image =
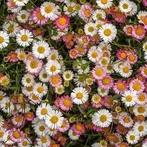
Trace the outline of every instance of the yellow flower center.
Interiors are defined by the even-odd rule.
[[[83,93],[80,92],[76,94],[76,98],[81,99],[83,98]]]
[[[94,30],[94,29],[91,25],[89,28],[88,26],[88,31],[91,32],[95,31]]]
[[[96,75],[98,76],[102,76],[103,74],[103,69],[99,68],[97,68],[95,72]]]
[[[64,25],[68,22],[67,21],[65,17],[60,17],[62,18],[59,18],[58,22],[60,25]]]
[[[135,136],[134,135],[130,135],[130,140],[133,140],[131,141],[135,140]]]
[[[25,146],[29,145],[28,144],[28,142],[27,141],[23,141],[22,145]]]
[[[124,67],[123,70],[124,73],[128,73],[129,71],[129,67]]]
[[[131,102],[133,99],[131,95],[127,95],[129,96],[126,96],[126,100],[127,102]]]
[[[26,80],[27,83],[30,83],[31,81],[30,77],[29,79],[28,77]]]
[[[121,6],[125,9],[128,9],[128,5],[129,4],[125,3]]]
[[[59,118],[56,116],[52,116],[50,120],[53,124],[56,124],[58,122]]]
[[[135,91],[137,91],[141,90],[141,84],[139,82],[135,82],[132,87]]]
[[[105,29],[104,32],[105,37],[106,36],[110,36],[112,33],[113,32],[109,29]]]
[[[13,132],[13,137],[17,139],[20,138],[21,138],[21,136],[20,132],[16,131]]]
[[[145,112],[145,108],[140,106],[139,108],[138,106],[138,112],[140,113],[144,113]]]
[[[107,116],[105,115],[101,115],[100,118],[101,123],[102,122],[106,122],[107,120]]]
[[[55,72],[57,69],[55,65],[52,65],[50,68],[50,70],[51,72]]]
[[[97,52],[92,52],[91,56],[94,58],[97,58],[98,55]]]
[[[41,141],[42,143],[46,143],[47,141],[47,137],[45,136],[41,136]]]
[[[0,36],[0,44],[4,42],[4,37]]]
[[[139,133],[140,132],[144,131],[144,126],[139,126],[138,129]]]
[[[8,34],[13,32],[14,30],[14,26],[11,24],[8,28],[7,30]]]
[[[36,60],[32,60],[30,63],[30,67],[33,69],[37,68],[38,66],[38,61]]]
[[[47,5],[45,8],[45,12],[47,13],[51,13],[53,11],[53,7],[51,5]]]
[[[56,60],[57,56],[56,58],[56,54],[52,54],[51,56],[51,60]]]
[[[24,42],[28,41],[29,37],[28,36],[24,34],[24,35],[21,36],[21,40]]]
[[[2,138],[4,134],[4,132],[0,130],[0,138]]]
[[[140,94],[138,97],[138,100],[142,102],[145,101],[145,95],[144,94]]]
[[[104,85],[108,85],[111,81],[110,78],[104,78],[103,77],[102,82]]]
[[[23,119],[23,117],[21,116],[16,116],[15,121],[17,122],[21,122]]]
[[[39,129],[42,133],[45,129],[45,127],[44,126],[40,126]]]
[[[45,52],[45,48],[42,46],[41,46],[37,48],[37,51],[41,54]]]
[[[102,5],[103,4],[107,4],[108,2],[108,0],[101,0]]]
[[[44,92],[44,90],[43,86],[41,86],[37,88],[37,92],[42,93]]]
[[[41,113],[41,115],[47,115],[48,111],[46,108],[42,108]]]
[[[72,102],[71,104],[71,100],[67,99],[66,98],[63,102],[64,105],[68,107],[71,106]]]

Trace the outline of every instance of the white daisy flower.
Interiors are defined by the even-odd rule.
[[[95,23],[90,22],[86,24],[85,23],[84,30],[86,35],[88,35],[93,36],[97,34],[97,29]]]
[[[139,19],[139,23],[143,23],[144,25],[145,21],[142,21],[147,19],[145,19],[147,16],[147,11],[142,10],[138,12],[137,17]],[[147,45],[147,40],[146,43]],[[143,19],[142,20],[142,18],[143,18]],[[146,48],[146,50],[147,50],[147,49]]]
[[[5,128],[4,130],[4,127],[0,127],[0,140],[1,142],[5,142],[9,139],[7,138],[8,136],[8,132]]]
[[[37,96],[33,93],[31,93],[28,97],[28,99],[31,101],[28,101],[32,104],[40,104],[42,99],[41,97]]]
[[[23,29],[19,31],[20,32],[16,34],[16,40],[19,45],[25,47],[29,46],[33,40],[33,35],[29,30]]]
[[[14,37],[16,34],[20,29],[19,25],[17,25],[19,24],[13,21],[7,21],[9,22],[5,22],[3,26],[3,30],[7,31],[7,32],[10,37]]]
[[[118,8],[119,6],[120,11],[127,14],[127,13],[131,12],[132,8],[132,4],[131,1],[127,0],[120,0],[119,4]]]
[[[9,35],[4,31],[0,31],[0,49],[7,47],[9,42]]]
[[[49,136],[47,135],[43,135],[41,136],[36,139],[37,143],[35,144],[38,144],[34,146],[36,147],[49,147],[50,146],[51,140]]]
[[[57,18],[57,14],[59,14],[58,9],[60,8],[53,3],[51,2],[45,2],[41,5],[40,10],[41,8],[41,13],[44,17],[49,18],[52,20],[55,20]]]
[[[113,0],[96,0],[97,5],[101,8],[104,9],[110,8],[112,6],[113,2]]]
[[[98,90],[98,94],[101,96],[105,96],[108,95],[109,91],[109,89],[104,89],[100,87],[98,87],[97,92]]]
[[[72,80],[74,75],[72,71],[70,70],[66,70],[68,71],[64,71],[63,74],[63,79],[66,81],[71,81]]]
[[[130,11],[128,15],[131,16],[135,15],[137,12],[137,5],[135,3],[131,1],[130,3],[131,3],[132,10]]]
[[[61,112],[56,110],[51,110],[53,111],[49,112],[48,116],[45,118],[45,122],[48,127],[52,129],[56,129],[62,126],[64,118],[65,117],[63,117]]]
[[[147,52],[147,41],[143,43],[143,51],[146,52]]]
[[[59,54],[57,50],[54,49],[50,51],[50,53],[47,58],[48,61],[55,61],[59,59]]]
[[[72,129],[71,128],[68,132],[68,135],[71,140],[78,140],[80,136],[74,133]]]
[[[22,79],[22,82],[23,86],[28,87],[33,86],[34,82],[34,76],[30,74],[25,74]]]
[[[33,92],[33,86],[29,87],[22,87],[22,93],[26,96],[31,96]]]
[[[32,123],[34,124],[32,125],[36,134],[39,136],[43,135],[47,135],[48,133],[49,128],[47,126],[44,121],[40,120],[39,119],[36,123]]]
[[[112,24],[106,24],[102,25],[102,26],[98,31],[101,38],[105,43],[111,42],[116,38],[117,32],[117,31],[116,27]]]
[[[100,109],[100,110],[94,113],[92,117],[92,123],[97,126],[102,127],[107,127],[111,124],[112,120],[112,115],[108,110],[104,109]]]
[[[28,21],[30,13],[29,12],[25,10],[23,10],[19,11],[19,12],[16,17],[17,17],[18,22],[22,23],[26,23]]]
[[[90,48],[87,55],[89,60],[95,63],[95,62],[99,62],[98,61],[101,56],[102,55],[100,50],[98,50],[96,46],[94,46]]]
[[[147,135],[147,122],[145,121],[146,122],[142,121],[144,122],[136,122],[133,127],[133,130],[138,134],[139,134],[140,137]]]
[[[47,117],[49,114],[50,112],[51,114],[52,108],[49,104],[43,103],[41,105],[40,104],[36,110],[36,114],[38,118],[42,120],[43,119],[47,118]]]
[[[18,143],[18,147],[31,147],[32,142],[30,138],[26,137],[21,141],[23,142]]]
[[[40,71],[39,76],[39,80],[42,82],[48,82],[49,80],[49,76],[44,68]]]
[[[129,131],[126,136],[127,142],[130,144],[134,144],[138,143],[139,139],[139,135],[133,131]]]
[[[71,94],[71,97],[74,103],[79,105],[80,104],[81,104],[85,103],[88,99],[89,96],[87,90],[85,88],[81,87],[78,87],[74,88]]]
[[[141,115],[145,117],[147,117],[147,105],[146,104],[144,105],[136,105],[133,107],[133,111],[135,116]]]
[[[98,9],[96,10],[95,10],[92,16],[92,18],[95,22],[96,21],[100,19],[105,19],[106,18],[106,14],[104,10]]]
[[[35,57],[41,59],[42,59],[48,56],[50,52],[50,48],[47,42],[43,41],[40,41],[36,42],[33,44],[32,51]]]
[[[13,0],[14,3],[18,6],[24,6],[30,1],[28,0]]]
[[[122,98],[122,102],[128,107],[133,106],[135,105],[137,100],[137,96],[136,92],[132,91],[128,91],[130,90],[126,91],[125,91]]]
[[[65,86],[61,85],[57,87],[55,87],[55,94],[56,92],[59,96],[60,95],[64,93],[64,87]]]
[[[34,84],[33,93],[37,96],[42,97],[47,94],[47,91],[48,89],[46,85],[41,83],[36,83]]]
[[[47,72],[49,76],[55,75],[61,72],[61,66],[58,61],[48,61],[48,62],[45,67],[46,71]]]

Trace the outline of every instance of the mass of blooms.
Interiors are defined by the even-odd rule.
[[[147,46],[147,0],[1,0],[0,3],[0,147],[147,147]]]

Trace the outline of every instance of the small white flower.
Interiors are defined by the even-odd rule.
[[[11,0],[18,6],[25,6],[29,1],[30,0]]]
[[[131,144],[135,144],[138,143],[139,139],[139,135],[133,131],[129,131],[126,136],[127,142]]]
[[[86,24],[85,23],[84,30],[86,35],[88,35],[93,36],[97,34],[97,29],[95,23],[90,22]]]
[[[106,14],[104,10],[98,9],[94,11],[92,18],[95,22],[96,21],[100,19],[105,19],[106,18]]]
[[[25,47],[29,46],[33,40],[33,35],[29,30],[23,29],[24,30],[20,30],[19,33],[16,34],[16,40],[19,45]]]
[[[98,30],[100,31],[98,31],[101,38],[105,43],[111,42],[116,38],[117,32],[117,31],[116,27],[112,24],[106,24],[102,25],[102,27]]]
[[[22,83],[24,86],[29,87],[33,85],[34,83],[34,76],[30,74],[25,74],[22,79]]]
[[[17,14],[17,18],[18,22],[22,23],[26,23],[28,21],[30,13],[29,12],[25,10],[23,10],[19,11],[19,13]]]
[[[9,42],[9,38],[8,34],[4,31],[0,31],[0,49],[7,47]]]
[[[121,0],[119,3],[119,8],[121,12],[125,13],[129,13],[132,9],[131,3],[132,5],[131,1],[127,0]]]
[[[96,0],[97,5],[101,8],[104,9],[110,8],[112,6],[113,2],[112,1],[114,0]]]

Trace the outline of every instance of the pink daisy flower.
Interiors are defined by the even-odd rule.
[[[94,108],[98,108],[102,107],[102,100],[101,96],[97,95],[99,94],[94,94],[91,99],[91,103]]]
[[[90,4],[85,4],[83,5],[82,5],[79,11],[79,17],[81,17],[84,21],[88,21],[90,18],[93,12],[93,10]]]
[[[132,36],[136,38],[137,39],[141,40],[145,37],[146,31],[143,25],[137,25],[133,27]]]
[[[58,29],[63,30],[69,27],[70,22],[70,18],[66,15],[62,15],[64,16],[59,16],[54,22],[54,23]]]
[[[147,65],[146,64],[145,66],[141,67],[140,71],[141,69],[141,75],[146,78],[147,78]]]
[[[101,80],[98,80],[98,83],[101,88],[106,89],[110,89],[113,85],[113,81],[112,77],[108,75],[108,76],[103,77]]]
[[[123,30],[128,36],[132,36],[133,26],[131,25],[126,25],[123,29]]]
[[[23,115],[22,115],[17,114],[13,116],[12,119],[12,123],[18,127],[20,127],[20,126],[24,125],[25,121],[25,119]]]
[[[134,91],[138,93],[143,92],[145,87],[144,88],[144,84],[141,80],[135,79],[131,81],[129,85],[130,90]]]
[[[23,141],[24,137],[24,133],[18,129],[14,128],[15,129],[10,130],[9,135],[10,135],[10,139],[14,142],[15,142],[19,143]]]
[[[113,86],[113,88],[114,92],[118,94],[122,94],[127,88],[127,85],[125,81],[119,80],[115,82]]]
[[[41,15],[40,8],[37,8],[33,10],[31,18],[33,21],[39,25],[43,25],[47,23],[48,19],[49,18],[45,18],[45,17]]]
[[[69,129],[70,125],[67,119],[64,119],[63,122],[62,126],[57,129],[61,132],[65,132]]]
[[[59,102],[59,107],[64,111],[68,111],[72,109],[73,105],[72,99],[67,95],[65,96],[60,97]]]
[[[71,128],[75,134],[80,135],[85,133],[85,128],[84,124],[78,122],[71,127]]]
[[[128,52],[127,57],[127,61],[131,64],[135,64],[136,63],[138,58],[136,54],[134,53],[136,52]]]
[[[92,74],[94,78],[98,80],[101,79],[106,76],[106,69],[104,67],[100,66],[96,66],[92,71]]]

